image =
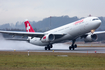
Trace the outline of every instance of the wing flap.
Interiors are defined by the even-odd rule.
[[[29,41],[26,39],[16,39],[10,38],[6,38],[6,40],[10,40],[19,41]]]

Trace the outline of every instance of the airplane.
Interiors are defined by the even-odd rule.
[[[71,47],[70,45],[68,49],[71,50],[75,50],[76,47],[77,49],[77,44],[75,44],[77,38],[79,38],[79,37],[83,38],[85,42],[92,42],[97,40],[98,39],[97,34],[100,34],[105,33],[105,31],[95,31],[101,24],[101,20],[97,17],[86,17],[86,18],[70,23],[67,24],[54,29],[48,30],[50,31],[42,32],[35,32],[28,20],[25,20],[24,25],[25,23],[25,27],[27,32],[21,32],[9,31],[5,31],[1,30],[0,33],[2,33],[11,34],[15,36],[16,35],[23,36],[21,37],[28,36],[27,41],[32,44],[41,46],[45,46],[45,50],[51,50],[49,49],[53,48],[53,44],[55,43],[59,43],[66,40],[71,40],[72,42]]]

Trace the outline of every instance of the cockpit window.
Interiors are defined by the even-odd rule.
[[[100,20],[97,18],[95,18],[91,21]]]

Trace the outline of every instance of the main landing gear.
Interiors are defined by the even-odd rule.
[[[77,49],[77,45],[75,44],[74,44],[76,40],[72,40],[72,44],[69,48],[69,50],[73,49],[74,51],[76,47]]]
[[[49,50],[53,47],[51,43],[49,46],[48,44],[45,48],[45,50]]]

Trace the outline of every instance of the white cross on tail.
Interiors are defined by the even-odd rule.
[[[28,23],[27,25],[27,29],[29,33],[29,31],[30,27]]]

